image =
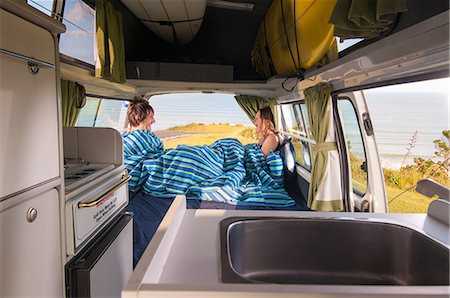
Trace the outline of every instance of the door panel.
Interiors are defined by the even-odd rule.
[[[375,138],[375,134],[371,125],[369,112],[362,92],[356,91],[351,93],[338,94],[338,110],[345,139],[345,143],[349,165],[350,180],[354,204],[357,210],[373,212],[387,212],[387,205],[385,189],[382,169]]]

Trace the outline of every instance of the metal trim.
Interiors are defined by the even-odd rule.
[[[80,202],[78,203],[78,207],[79,209],[93,207],[97,205],[107,196],[113,193],[125,184],[131,179],[131,176],[129,175],[123,175],[122,177],[122,181],[117,185],[116,186],[100,196],[100,197],[92,201],[88,202]]]
[[[50,68],[55,68],[55,65],[52,64],[47,62],[30,57],[14,52],[4,49],[0,48],[0,53],[16,59],[30,63],[41,67]]]

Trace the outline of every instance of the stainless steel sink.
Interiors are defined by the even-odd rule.
[[[220,230],[221,236],[221,259],[222,281],[226,283],[270,283],[293,284],[367,285],[449,285],[449,249],[417,231],[396,224],[358,220],[329,219],[269,218],[227,218],[221,222]]]

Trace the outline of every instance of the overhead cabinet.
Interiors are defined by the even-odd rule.
[[[55,68],[55,42],[52,35],[48,31],[14,15],[4,10],[0,11],[1,32],[0,47],[1,51],[0,58],[0,140],[0,200],[10,196],[17,192],[36,186],[59,176],[58,124],[57,99],[57,80]]]

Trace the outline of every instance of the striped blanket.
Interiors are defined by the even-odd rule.
[[[177,194],[184,194],[188,197],[237,205],[262,206],[290,206],[295,204],[283,188],[283,165],[280,156],[276,153],[271,152],[266,160],[257,144],[242,145],[237,139],[227,138],[219,140],[210,145],[200,146],[179,145],[177,148],[164,150],[162,143],[157,136],[148,131],[139,130],[123,134],[124,145],[125,166],[132,178],[129,184],[130,191],[138,191],[141,187],[144,192],[154,196],[170,198]]]

